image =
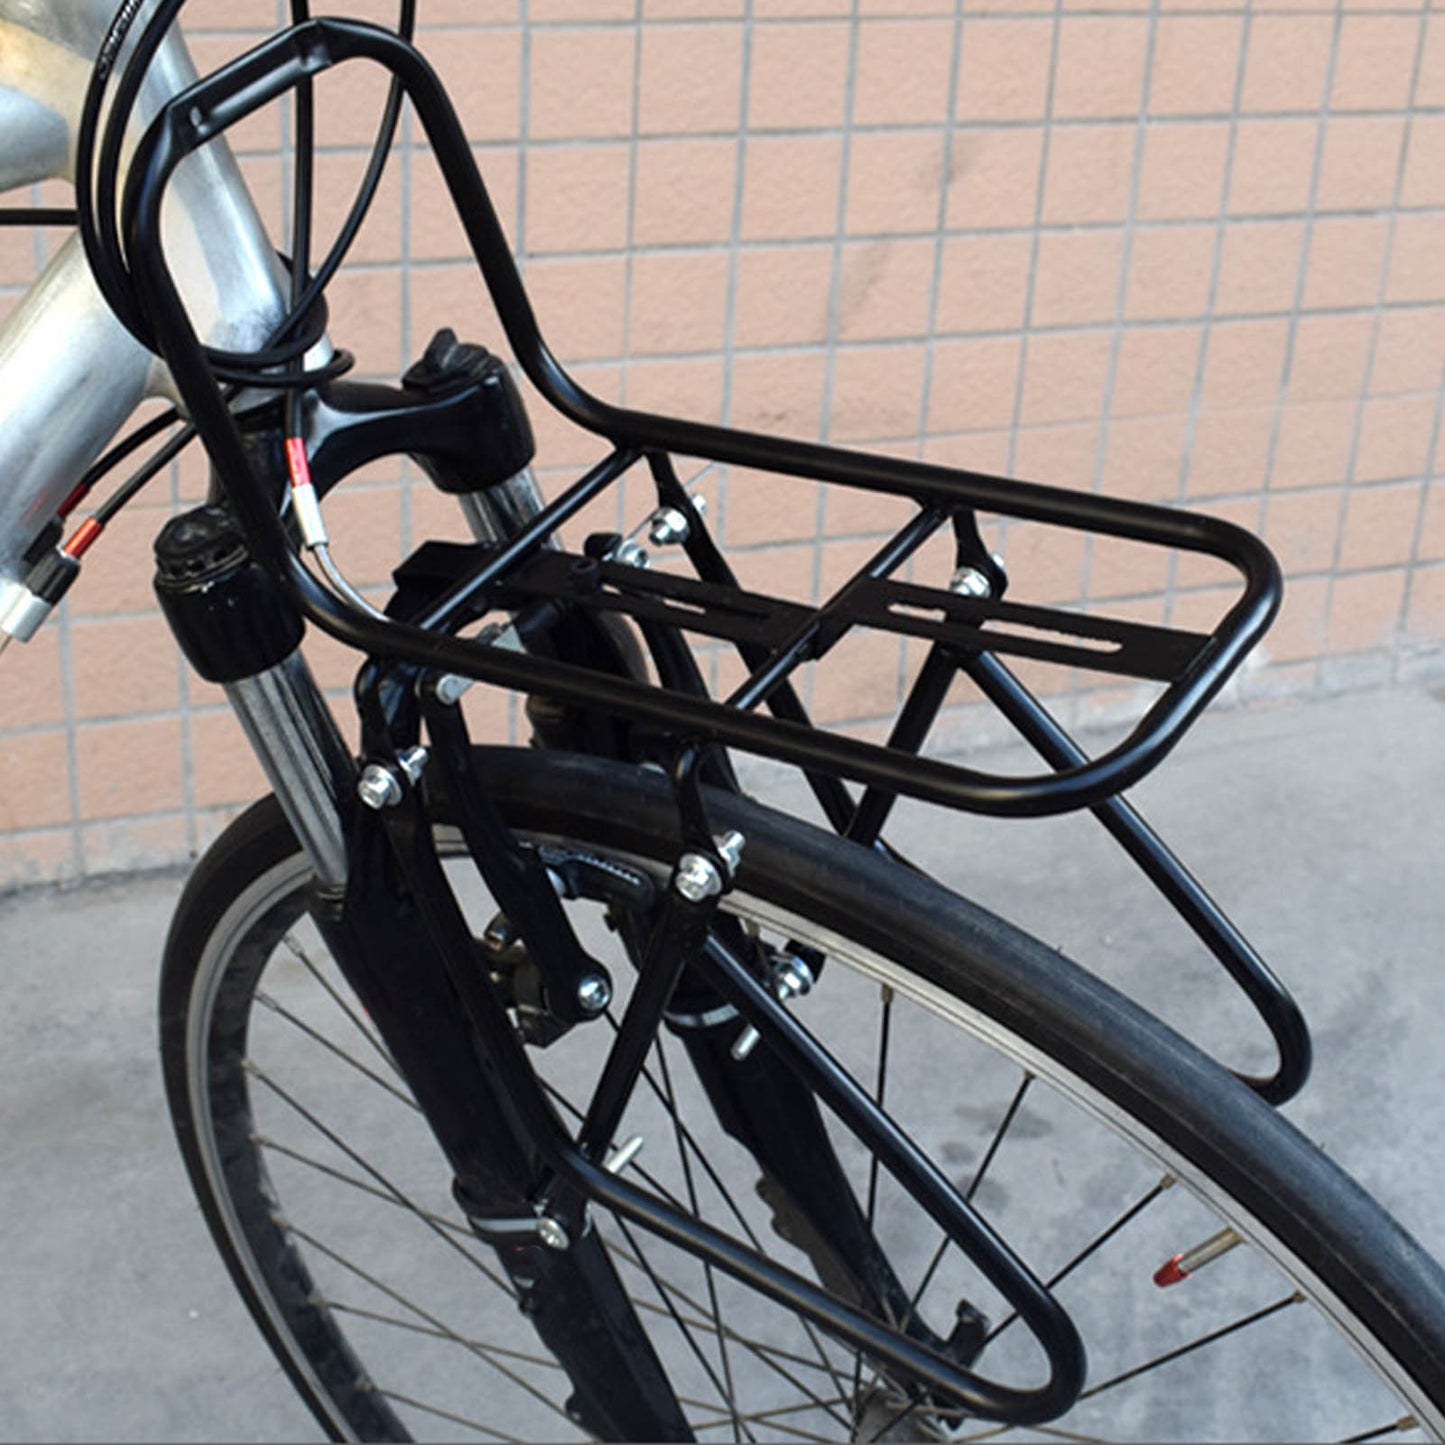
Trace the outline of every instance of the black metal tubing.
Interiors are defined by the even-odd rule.
[[[480,1107],[489,1124],[477,1137],[515,1141],[526,1176],[547,1200],[560,1199],[581,1232],[581,1205],[592,1200],[725,1271],[922,1386],[937,1390],[983,1418],[1024,1425],[1054,1418],[1074,1403],[1085,1376],[1083,1346],[1067,1312],[915,1144],[803,1027],[724,948],[696,948],[686,960],[720,995],[735,1003],[800,1078],[879,1159],[899,1184],[981,1269],[1032,1331],[1049,1358],[1049,1379],[1033,1390],[1001,1385],[974,1373],[920,1340],[830,1293],[736,1239],[606,1170],[565,1132],[545,1095],[507,1014],[478,965],[471,930],[432,843],[426,815],[413,789],[399,806],[359,820],[356,839],[373,839],[379,826],[389,834],[404,890],[376,885],[385,872],[357,866],[348,901],[362,921],[377,902],[390,923],[377,936],[393,940],[410,923],[407,953],[419,950],[443,974],[480,1041],[472,1062],[460,1061],[457,1075],[473,1084],[453,1101],[424,1050],[412,1063],[435,1088],[426,1093],[435,1131],[471,1161],[463,1183],[482,1178],[482,1195],[516,1197],[517,1165],[499,1181],[486,1175],[487,1151],[470,1144],[462,1120]],[[660,941],[658,977],[648,980],[627,1016],[628,1041],[620,1037],[589,1119],[588,1143],[630,1085],[640,1059],[636,1044],[659,1029],[681,946],[704,916],[679,901]],[[365,748],[383,753],[415,735],[418,702],[414,688],[368,664],[356,688]],[[684,837],[713,852],[701,789],[684,812]],[[697,777],[696,760],[683,756],[676,767],[677,783],[686,794]],[[386,974],[390,987],[404,986],[413,970]],[[425,1014],[407,1016],[424,1031]]]
[[[1091,811],[1215,957],[1249,999],[1269,1029],[1279,1053],[1277,1071],[1263,1078],[1239,1076],[1266,1100],[1277,1105],[1295,1096],[1307,1081],[1313,1056],[1308,1027],[1296,1001],[1242,934],[1131,804],[1114,796],[1094,804]],[[1059,769],[1075,766],[1083,754],[1047,711],[1000,660],[987,654],[960,660],[960,666],[1046,762]]]
[[[947,520],[945,513],[933,507],[920,512],[871,558],[864,568],[815,611],[726,701],[727,706],[748,711],[767,698],[802,661],[817,655],[828,647],[841,630],[835,627],[836,620],[844,613],[864,583],[886,578],[911,555]]]
[[[470,932],[434,853],[419,845],[418,821],[405,806],[387,814],[387,829],[397,833],[398,853],[425,926],[463,1005],[477,1027],[492,1086],[531,1149],[579,1199],[594,1201],[721,1269],[919,1384],[938,1391],[979,1417],[1023,1425],[1053,1419],[1072,1404],[1084,1382],[1084,1346],[1068,1316],[1044,1287],[918,1148],[810,1035],[740,964],[708,948],[689,960],[758,1027],[765,1040],[786,1049],[792,1066],[930,1216],[974,1260],[1033,1332],[1050,1359],[1049,1379],[1036,1389],[1019,1389],[987,1380],[729,1236],[602,1168],[563,1135],[505,1014],[475,966]],[[660,1025],[665,988],[650,989],[646,1007],[657,1012],[651,1030]]]
[[[304,611],[319,627],[360,650],[662,724],[684,736],[745,748],[820,773],[831,772],[926,800],[997,815],[1033,816],[1088,806],[1129,786],[1163,758],[1267,627],[1279,603],[1279,574],[1272,555],[1255,536],[1217,519],[934,466],[750,434],[612,407],[591,396],[567,375],[544,342],[464,134],[437,76],[413,48],[383,30],[351,20],[314,20],[276,36],[185,92],[158,115],[130,172],[123,210],[134,272],[146,295],[148,318],[260,556],[290,578]],[[712,701],[658,693],[644,686],[375,620],[320,588],[290,553],[236,442],[234,421],[204,366],[205,357],[164,260],[159,214],[169,177],[182,158],[261,106],[329,67],[357,57],[375,61],[392,72],[417,109],[517,359],[544,397],[566,416],[612,442],[619,475],[632,455],[667,451],[898,495],[947,511],[971,508],[1212,555],[1237,568],[1246,585],[1208,646],[1152,707],[1125,741],[1096,760],[1037,777],[1004,779],[909,756],[788,722],[750,716]]]

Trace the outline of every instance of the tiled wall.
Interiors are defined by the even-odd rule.
[[[962,0],[420,0],[423,44],[450,86],[556,352],[599,394],[637,405],[1210,511],[1264,531],[1289,577],[1285,611],[1240,691],[1254,697],[1377,684],[1445,671],[1445,505],[1428,484],[1438,462],[1445,339],[1445,15],[1392,3]],[[0,885],[176,860],[195,850],[258,784],[218,693],[183,673],[149,595],[148,544],[166,514],[201,494],[203,468],[193,457],[120,519],[56,624],[0,661]],[[498,335],[425,152],[402,146],[351,269],[333,290],[334,333],[370,375],[395,376],[441,324],[493,343]],[[749,585],[819,597],[868,555],[899,512],[867,496],[714,471],[701,481],[715,523]],[[1202,568],[1016,525],[1002,538],[1018,596],[1191,625],[1219,613],[1223,578]],[[460,526],[450,506],[407,469],[381,467],[356,480],[327,504],[341,559],[361,583],[381,584],[401,545]],[[808,682],[820,715],[876,732],[918,654],[875,638]],[[337,217],[364,162],[379,86],[358,73],[323,84],[324,206]],[[213,64],[276,22],[277,0],[192,0],[196,57]],[[251,121],[237,138],[268,214],[285,211],[281,117]],[[550,487],[599,455],[596,445],[539,415],[542,478]],[[1073,719],[1113,715],[1133,693],[1032,673]],[[45,241],[0,230],[0,304],[11,304],[33,274]],[[516,736],[515,709],[503,699],[478,702],[478,727]],[[345,689],[348,660],[323,644],[314,655],[328,687]],[[344,0],[332,8],[388,20],[392,4]],[[964,709],[951,736],[976,725]]]

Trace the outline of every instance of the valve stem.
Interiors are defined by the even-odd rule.
[[[1242,1237],[1233,1229],[1227,1227],[1192,1249],[1174,1256],[1158,1269],[1153,1276],[1154,1283],[1160,1287],[1167,1287],[1179,1282],[1221,1257],[1242,1242]]]

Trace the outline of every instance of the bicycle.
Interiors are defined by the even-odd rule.
[[[1013,1428],[1192,1436],[1178,1371],[1209,1367],[1233,1388],[1227,1433],[1445,1431],[1445,1279],[1423,1251],[1273,1110],[1306,1080],[1310,1042],[1297,1008],[1251,948],[1120,794],[1161,761],[1270,623],[1279,573],[1259,540],[1224,522],[992,477],[757,436],[609,407],[580,388],[548,351],[447,95],[410,41],[415,6],[404,0],[396,32],[293,8],[294,25],[204,79],[190,72],[175,23],[185,3],[94,4],[0,7],[0,25],[44,45],[98,52],[75,133],[77,213],[11,212],[12,221],[78,223],[79,234],[0,339],[0,391],[74,426],[0,428],[0,447],[32,455],[0,510],[0,634],[24,641],[62,598],[108,519],[197,434],[215,469],[213,502],[169,523],[157,541],[157,593],[183,651],[201,676],[223,685],[276,790],[227,829],[186,885],[161,963],[161,1053],[175,1128],[203,1213],[254,1319],[321,1426],[338,1439],[459,1430],[504,1438],[573,1426],[602,1437],[981,1438]],[[1182,915],[1256,1007],[1280,1056],[1268,1077],[1238,1079],[1084,971],[921,874],[882,835],[900,796],[1006,817],[1091,809]],[[444,331],[396,387],[353,384],[330,341],[323,294],[369,208],[404,97],[428,135],[518,364],[549,403],[607,443],[604,458],[549,503],[533,484],[531,430],[507,365]],[[916,515],[821,607],[740,589],[675,463],[681,456],[907,497]],[[1240,594],[1207,635],[1014,602],[978,526],[980,511],[1221,559],[1239,576]],[[400,451],[464,506],[476,544],[427,543],[401,562],[384,611],[356,592],[331,554],[321,502],[355,468]],[[371,166],[332,251],[312,266],[309,136],[316,76],[363,59],[393,78]],[[924,640],[928,655],[885,745],[813,726],[793,682],[862,627]],[[1010,655],[1151,680],[1158,696],[1122,743],[1089,758],[1014,676]],[[296,107],[297,183],[289,258],[278,264],[221,142],[228,127],[286,95]],[[1003,777],[922,755],[931,727],[956,677],[967,676],[1040,754],[1045,772]],[[627,474],[645,470],[655,492],[649,539],[681,546],[691,572],[644,568],[635,539],[612,531],[566,551],[559,529]],[[354,758],[301,659],[308,623],[355,647],[361,752]],[[750,752],[800,768],[832,832],[774,813],[744,793],[733,756]],[[477,681],[526,693],[535,750],[474,746],[459,702]],[[57,169],[53,113],[9,89],[11,184]],[[94,460],[145,390],[155,354],[181,406]],[[943,1080],[990,1122],[975,1154],[925,1116]],[[721,701],[709,695],[690,637],[734,645],[748,679]],[[67,538],[66,520],[112,468],[151,444],[154,454]],[[900,568],[941,535],[953,561],[942,582],[900,581]],[[1365,1377],[1342,1422],[1316,1385],[1359,1362]],[[57,318],[86,331],[90,347],[53,347]]]

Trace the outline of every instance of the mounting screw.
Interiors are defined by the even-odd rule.
[[[561,1223],[548,1216],[542,1216],[538,1221],[537,1231],[539,1239],[544,1246],[555,1251],[566,1251],[570,1245],[569,1236]]]
[[[391,769],[383,765],[374,763],[366,765],[357,784],[358,797],[365,806],[376,812],[399,804],[403,797],[403,788]]]
[[[519,934],[516,928],[506,914],[498,912],[484,929],[482,941],[485,948],[496,956],[502,954],[518,940]]]
[[[607,559],[622,565],[641,569],[647,567],[649,562],[648,552],[635,540],[626,539],[621,541]]]
[[[648,538],[657,548],[680,544],[686,541],[690,534],[690,520],[678,507],[660,507],[648,520]]]
[[[786,1003],[793,998],[809,993],[815,981],[812,969],[801,959],[793,955],[787,955],[774,962],[771,971],[773,992],[781,1003]],[[730,1055],[735,1061],[742,1062],[749,1056],[762,1037],[754,1026],[748,1024],[739,1035],[730,1049]]]
[[[645,1142],[642,1135],[633,1135],[617,1148],[603,1166],[611,1174],[620,1175],[641,1151]]]
[[[586,1012],[594,1015],[602,1013],[610,1004],[612,996],[612,989],[607,979],[600,974],[587,974],[579,981],[577,992],[577,1001]]]
[[[473,680],[457,674],[446,674],[437,679],[434,690],[437,700],[445,705],[453,705],[459,702],[462,697],[473,685]]]
[[[712,861],[699,854],[687,853],[680,859],[674,881],[677,891],[690,902],[698,903],[722,893],[723,879],[719,870]]]
[[[714,839],[718,853],[727,866],[730,877],[736,873],[746,840],[742,833],[734,830]]]
[[[412,783],[416,783],[421,776],[429,757],[428,750],[422,746],[413,746],[402,751],[398,756],[398,762],[407,777]]]
[[[992,586],[988,577],[982,570],[971,566],[963,566],[956,570],[948,585],[948,590],[957,595],[981,599],[992,596]]]

